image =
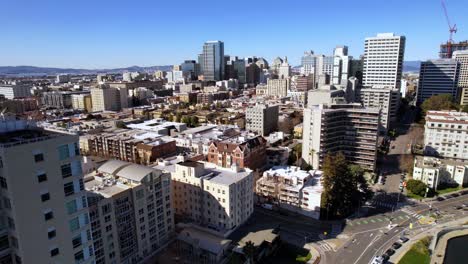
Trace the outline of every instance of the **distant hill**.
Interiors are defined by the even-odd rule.
[[[420,65],[421,61],[404,61],[403,66],[403,72],[419,72],[420,69]]]
[[[136,71],[143,72],[153,72],[157,70],[167,71],[172,69],[172,65],[166,65],[162,66],[152,66],[148,67],[132,66],[124,68],[104,69],[84,69],[62,68],[41,67],[29,66],[0,66],[0,75],[5,75],[36,76],[45,75],[68,74],[74,74],[78,75],[85,74],[111,73],[120,73],[128,71],[132,72]]]

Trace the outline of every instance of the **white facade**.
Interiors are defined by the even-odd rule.
[[[424,152],[429,155],[433,155],[455,159],[468,160],[468,113],[452,111],[428,111],[426,115],[426,120],[424,138]]]
[[[457,51],[453,52],[453,54],[452,58],[459,62],[460,66],[458,81],[458,86],[460,90],[461,88],[460,94],[461,92],[460,104],[463,105],[468,105],[468,50],[464,50],[466,51]]]
[[[377,88],[359,89],[358,96],[358,101],[362,103],[364,107],[377,108],[381,108],[381,125],[380,129],[379,129],[381,133],[386,133],[393,123],[397,120],[397,116],[399,107],[400,99],[400,94],[399,90],[391,89]]]
[[[381,33],[374,37],[365,38],[365,46],[363,68],[363,87],[369,87],[376,86],[397,89],[399,90],[401,85],[402,71],[405,47],[405,36],[398,36],[392,33]]]
[[[5,95],[3,96],[7,99],[14,99],[19,98],[30,97],[32,96],[31,91],[31,87],[23,85],[1,85],[0,83],[0,95]]]
[[[428,185],[428,187],[433,188],[437,190],[440,184],[444,183],[449,184],[456,184],[460,186],[468,184],[468,164],[451,160],[446,160],[440,159],[433,157],[416,157],[414,165],[413,174],[413,179],[422,181]]]
[[[337,46],[334,51],[333,71],[332,76],[332,84],[346,84],[347,81],[349,77],[350,63],[351,59],[352,61],[352,57],[348,55],[348,47],[346,46]]]
[[[274,97],[286,97],[289,89],[290,89],[290,79],[269,79],[267,80],[266,91],[266,95]]]
[[[300,170],[300,168],[292,166],[290,167],[278,166],[264,172],[262,177],[257,180],[256,189],[257,194],[263,196],[265,202],[271,202],[276,204],[281,207],[316,219],[320,218],[321,197],[323,190],[321,183],[322,172],[317,170],[306,171]]]
[[[94,88],[91,89],[92,108],[94,112],[101,111],[118,111],[124,108],[128,107],[128,93],[127,88],[112,88],[105,85],[101,85],[100,87]]]

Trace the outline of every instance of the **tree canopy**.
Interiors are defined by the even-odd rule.
[[[419,180],[417,180],[411,179],[407,181],[406,188],[412,193],[420,196],[424,196],[426,192],[427,186],[426,184]]]
[[[440,95],[436,95],[432,96],[424,101],[421,106],[422,111],[425,116],[426,111],[433,110],[458,110],[459,106],[459,105],[453,102],[453,97],[449,94],[438,94]]]
[[[344,217],[348,215],[363,201],[371,196],[372,194],[364,177],[364,171],[360,166],[354,165],[349,165],[344,155],[340,152],[334,155],[329,153],[325,157],[323,167],[323,175],[322,182],[324,189],[322,196],[322,209],[327,213],[328,217]]]

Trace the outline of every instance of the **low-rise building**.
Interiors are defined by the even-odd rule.
[[[23,85],[19,84],[8,85],[0,84],[0,95],[2,95],[7,99],[12,99],[30,97],[32,96],[31,91],[31,87],[27,85]]]
[[[262,201],[276,204],[281,207],[316,219],[320,218],[321,197],[323,190],[321,183],[322,172],[317,170],[307,171],[300,170],[300,168],[292,166],[288,167],[282,166],[278,166],[264,172],[262,177],[256,182],[256,192],[263,198]]]
[[[413,172],[413,179],[422,181],[428,185],[428,187],[438,190],[440,185],[451,186],[456,185],[461,186],[465,186],[468,182],[468,164],[463,162],[445,159],[441,159],[433,157],[421,156],[417,156],[415,160]]]
[[[95,253],[96,263],[141,263],[149,258],[162,249],[169,241],[174,230],[174,218],[171,204],[172,194],[170,174],[153,168],[116,160],[112,160],[105,163],[94,173],[85,177],[85,188],[88,192],[88,205]]]

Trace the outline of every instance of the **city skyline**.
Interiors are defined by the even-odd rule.
[[[179,64],[188,59],[195,59],[202,50],[203,43],[209,40],[222,40],[225,44],[225,54],[243,57],[250,56],[265,57],[269,62],[278,56],[288,56],[291,65],[299,65],[303,51],[312,50],[317,54],[332,55],[335,45],[348,45],[350,54],[356,58],[364,52],[364,38],[388,31],[408,37],[405,60],[422,60],[437,58],[440,44],[448,40],[448,29],[439,0],[431,1],[425,5],[399,0],[382,2],[365,0],[358,3],[335,1],[314,3],[299,0],[293,6],[274,6],[265,2],[257,2],[244,5],[243,1],[230,4],[207,1],[202,4],[189,2],[176,6],[166,3],[156,3],[144,2],[137,6],[130,6],[114,1],[109,3],[82,1],[71,8],[57,1],[35,2],[29,3],[30,8],[24,9],[23,3],[8,3],[3,7],[10,12],[0,18],[0,23],[10,25],[1,30],[8,41],[0,43],[0,66],[12,66],[27,65],[44,67],[99,68],[127,67],[132,65],[145,66]],[[466,19],[463,15],[468,9],[461,0],[452,0],[447,3],[450,20],[458,25],[459,31],[454,37],[455,41],[468,39],[464,31]],[[250,7],[242,12],[235,12],[239,6]],[[367,12],[364,17],[358,12]],[[342,27],[343,21],[348,27]]]

